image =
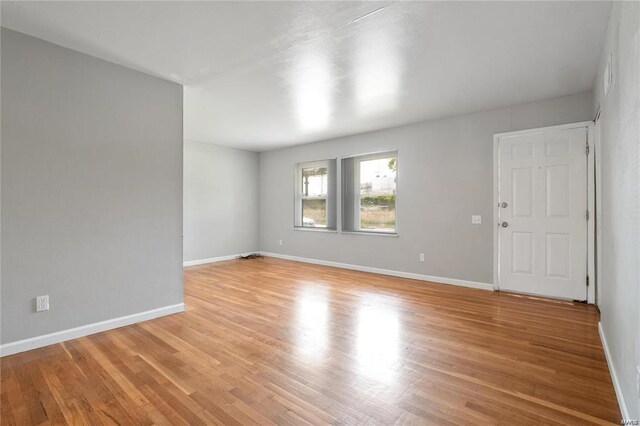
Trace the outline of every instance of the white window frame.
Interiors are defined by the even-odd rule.
[[[380,234],[387,235],[398,235],[398,180],[399,170],[398,151],[396,150],[368,154],[358,155],[354,156],[355,160],[354,168],[356,187],[354,199],[354,216],[355,232],[362,233]],[[395,202],[395,228],[392,230],[374,230],[361,228],[361,218],[360,205],[361,201],[360,184],[360,166],[363,161],[366,161],[395,157],[396,161],[396,179]]]
[[[304,169],[321,168],[326,168],[327,172],[327,178],[328,180],[329,166],[329,160],[321,160],[312,162],[298,163],[296,166],[295,191],[294,228],[297,229],[313,230],[311,229],[324,230],[329,230],[328,225],[320,226],[316,225],[312,226],[308,226],[304,225],[303,209],[302,206],[303,200],[325,200],[326,212],[327,216],[325,220],[329,221],[328,201],[329,193],[328,195],[329,187],[327,187],[327,193],[323,196],[305,196],[302,190],[302,172]]]

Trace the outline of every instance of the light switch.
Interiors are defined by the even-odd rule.
[[[481,216],[479,215],[472,215],[472,224],[481,224]]]

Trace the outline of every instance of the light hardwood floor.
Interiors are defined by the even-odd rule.
[[[329,424],[572,424],[619,424],[620,416],[598,333],[596,308],[590,306],[549,301],[267,258],[243,261],[238,260],[185,268],[185,294],[186,312],[2,358],[1,425],[54,423],[144,425],[149,424]]]

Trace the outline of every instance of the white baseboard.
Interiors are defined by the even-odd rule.
[[[65,330],[0,345],[0,356],[5,356],[38,348],[89,335],[160,317],[184,311],[184,303],[180,303],[130,315],[120,317]]]
[[[258,253],[257,252],[250,252],[238,254],[228,255],[218,257],[202,259],[196,260],[186,261],[182,262],[184,267],[218,262],[223,261],[236,259],[240,256],[244,256],[253,253]]]
[[[329,266],[346,269],[373,273],[411,279],[454,285],[493,291],[494,287],[493,284],[470,281],[457,279],[433,276],[415,273],[392,270],[358,265],[307,258],[268,252],[260,252],[264,256],[271,257],[302,262]]]
[[[615,366],[613,362],[613,358],[610,352],[606,337],[602,326],[602,322],[598,322],[598,329],[607,362],[615,391],[623,420],[627,420],[631,419],[629,410],[626,404]]]

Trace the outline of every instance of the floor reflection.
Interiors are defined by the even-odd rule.
[[[328,342],[329,310],[329,293],[326,287],[311,283],[303,286],[297,298],[297,307],[296,350],[298,354],[310,360],[320,360],[324,357]]]
[[[399,367],[400,347],[400,328],[399,309],[391,303],[395,301],[392,297],[380,295],[364,295],[357,317],[356,355],[359,373],[365,376],[390,385],[395,381]]]

